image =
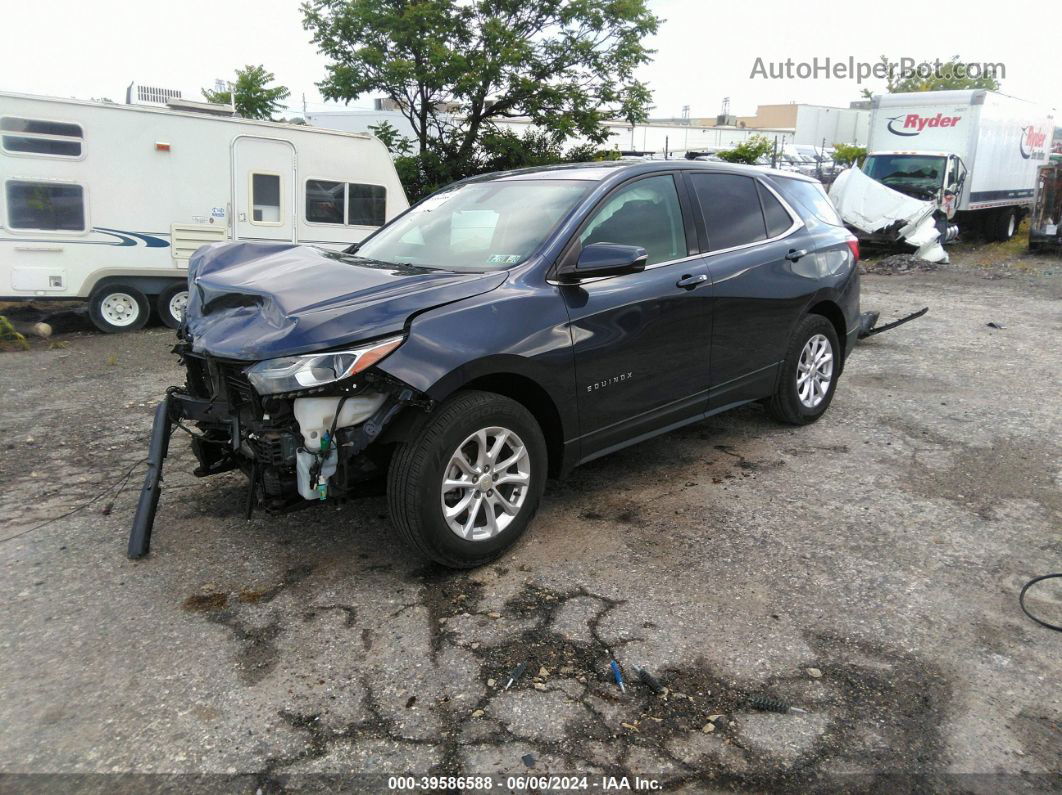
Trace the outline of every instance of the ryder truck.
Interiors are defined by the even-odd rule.
[[[951,239],[960,231],[977,231],[992,240],[1009,240],[1032,205],[1039,166],[1047,161],[1055,125],[1049,111],[1026,101],[982,89],[888,94],[873,97],[867,157],[862,169],[864,174],[898,192],[937,204],[941,243]]]

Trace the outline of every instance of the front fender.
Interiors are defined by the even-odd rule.
[[[411,322],[406,342],[378,365],[378,369],[436,400],[442,400],[472,381],[487,376],[509,374],[529,379],[544,390],[553,402],[561,421],[564,442],[579,436],[572,343],[567,313],[557,289],[549,285],[534,287],[514,278],[490,293],[436,308],[415,316]]]

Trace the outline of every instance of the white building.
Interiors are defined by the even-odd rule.
[[[779,147],[794,142],[792,129],[747,129],[676,124],[652,123],[631,125],[620,122],[607,122],[611,137],[601,148],[627,152],[631,151],[650,153],[663,157],[665,152],[681,157],[687,151],[700,151],[732,147],[756,133],[778,139]],[[410,140],[415,142],[415,135],[409,121],[397,110],[346,110],[342,111],[306,112],[306,121],[313,126],[350,132],[372,132],[369,128],[387,122]],[[518,136],[533,126],[528,119],[507,119],[496,122],[499,128],[513,130]],[[566,144],[570,147],[586,142],[581,138],[573,138]]]

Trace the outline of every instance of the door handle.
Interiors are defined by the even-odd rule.
[[[810,253],[805,249],[790,249],[785,256],[786,260],[793,262],[797,261]]]
[[[708,276],[704,274],[697,275],[685,275],[675,283],[677,287],[685,289],[692,289],[701,284],[708,281]]]

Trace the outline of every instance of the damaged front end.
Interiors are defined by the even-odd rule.
[[[948,262],[948,256],[942,245],[953,240],[958,236],[958,227],[948,222],[947,216],[934,201],[915,198],[910,191],[902,192],[882,184],[865,175],[856,167],[843,172],[830,187],[829,196],[845,223],[865,245],[890,247],[900,244],[914,248],[916,257],[932,262]]]
[[[177,428],[191,434],[191,449],[198,462],[194,475],[204,477],[238,469],[249,478],[245,506],[248,517],[257,506],[272,512],[288,512],[316,501],[351,496],[358,485],[379,475],[384,464],[383,453],[369,448],[404,405],[430,406],[428,401],[407,386],[371,367],[403,342],[399,336],[348,350],[282,358],[255,363],[218,358],[198,352],[184,339],[174,348],[187,372],[186,386],[170,388],[157,410],[149,449],[148,470],[129,541],[129,558],[140,558],[149,551],[152,524],[159,497],[162,469],[172,431]]]
[[[196,475],[202,477],[239,469],[247,476],[246,512],[262,507],[277,513],[354,493],[358,484],[375,477],[386,466],[387,448],[374,442],[404,407],[415,406],[429,412],[433,403],[425,396],[375,366],[400,348],[408,332],[407,320],[415,313],[493,289],[504,279],[504,274],[457,273],[374,261],[291,244],[251,244],[239,242],[205,245],[192,257],[189,268],[189,301],[174,350],[187,372],[184,386],[170,387],[156,411],[147,460],[148,468],[129,540],[129,557],[147,555],[170,436],[175,428],[191,434],[191,448],[197,460]]]

